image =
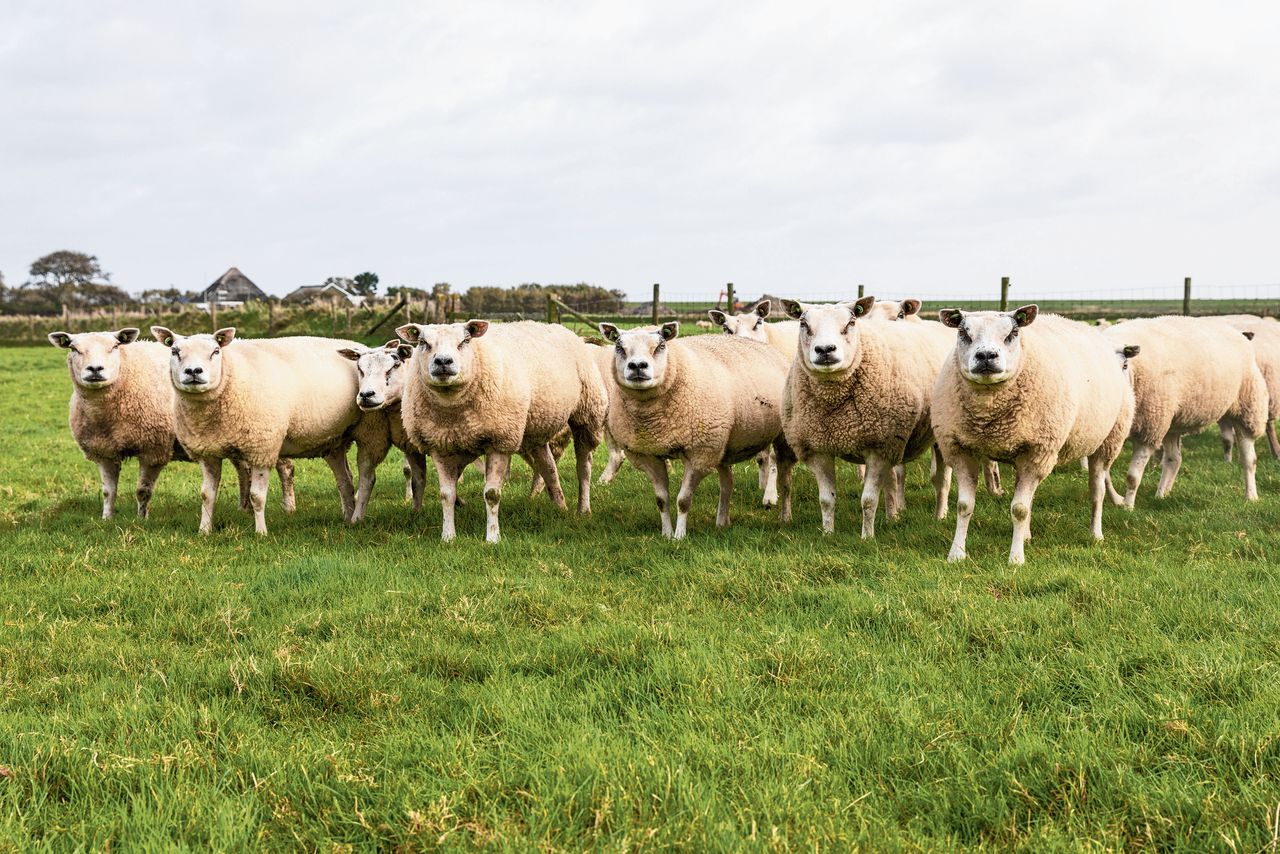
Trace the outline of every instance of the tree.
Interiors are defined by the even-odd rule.
[[[354,293],[365,296],[372,296],[376,293],[379,282],[379,276],[375,273],[366,271],[357,275],[351,280],[354,288]]]
[[[65,304],[73,308],[91,308],[132,302],[132,298],[120,288],[110,284],[110,275],[103,270],[96,256],[67,250],[60,250],[37,259],[30,267],[30,279],[19,289],[20,293],[14,298],[6,301],[22,310],[37,313],[55,313]]]

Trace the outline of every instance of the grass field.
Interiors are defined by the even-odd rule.
[[[148,523],[134,519],[128,466],[117,520],[100,522],[97,472],[76,450],[65,425],[69,384],[60,353],[48,348],[0,350],[0,418],[7,446],[0,463],[0,849],[245,848],[752,849],[1122,849],[1274,851],[1280,794],[1280,533],[1280,463],[1259,461],[1260,503],[1244,506],[1237,471],[1220,460],[1216,435],[1192,438],[1174,497],[1156,505],[1150,472],[1136,513],[1106,508],[1104,545],[1090,543],[1083,471],[1065,467],[1040,489],[1025,568],[1008,567],[1008,501],[980,494],[965,565],[943,562],[954,520],[932,521],[926,465],[909,466],[908,511],[870,544],[858,540],[852,471],[842,470],[839,533],[822,539],[813,477],[799,472],[794,525],[759,507],[753,472],[741,466],[731,530],[715,531],[713,483],[702,485],[688,542],[662,541],[648,485],[632,467],[594,494],[595,517],[582,520],[523,497],[530,473],[520,464],[502,506],[504,542],[486,546],[477,478],[469,476],[455,544],[438,543],[438,504],[415,517],[403,503],[398,465],[386,465],[365,525],[344,527],[326,466],[300,461],[297,515],[283,515],[273,478],[267,539],[256,538],[225,477],[215,534],[197,538],[197,469],[175,463],[162,475]]]

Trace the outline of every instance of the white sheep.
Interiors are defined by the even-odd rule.
[[[1219,318],[1241,331],[1251,335],[1256,359],[1267,387],[1269,404],[1265,432],[1272,457],[1280,460],[1280,440],[1277,436],[1275,423],[1280,414],[1280,327],[1275,322],[1275,318],[1264,318],[1252,315],[1227,315]],[[1220,425],[1224,456],[1227,462],[1232,461],[1235,431],[1231,424],[1224,420]]]
[[[796,353],[800,324],[792,320],[771,323],[765,322],[771,311],[771,301],[766,299],[758,302],[746,312],[730,315],[716,309],[709,310],[708,314],[715,325],[720,327],[725,334],[759,342],[773,347],[789,360],[793,359]],[[762,452],[757,459],[759,467],[759,487],[762,492],[762,504],[768,508],[777,504],[777,465],[771,447]]]
[[[895,519],[901,510],[893,467],[915,458],[931,447],[930,398],[941,363],[936,340],[920,324],[872,322],[865,319],[875,297],[864,297],[855,302],[818,305],[782,300],[789,315],[799,321],[800,341],[787,384],[783,421],[787,442],[818,480],[823,533],[835,531],[836,485],[834,461],[838,458],[866,464],[861,501],[863,538],[873,538],[880,493],[884,491],[887,517]],[[934,479],[938,514],[945,515],[947,492],[943,476],[947,466],[938,465]]]
[[[70,403],[70,423],[72,434],[85,456],[99,467],[103,496],[102,519],[113,517],[122,460],[136,456],[140,460],[136,497],[139,516],[147,519],[155,482],[169,460],[192,461],[177,440],[173,424],[174,391],[167,380],[169,351],[155,342],[137,341],[139,330],[131,327],[112,332],[94,332],[75,334],[57,331],[47,335],[53,346],[68,350],[68,367],[74,389]],[[285,458],[278,467],[287,513],[295,509],[292,462]],[[239,467],[242,508],[248,508],[248,477]]]
[[[679,324],[670,322],[658,327],[642,327],[623,332],[611,323],[600,323],[601,334],[615,344],[608,426],[610,434],[635,466],[645,472],[653,483],[664,537],[685,538],[693,495],[700,481],[714,470],[719,472],[720,496],[716,520],[718,527],[728,526],[733,463],[752,458],[771,444],[777,453],[781,515],[784,522],[790,519],[790,481],[794,456],[782,436],[780,412],[788,362],[778,351],[730,336],[704,335],[678,340]],[[668,460],[684,460],[684,473],[676,504],[677,518],[673,529],[669,514]]]
[[[1123,358],[1117,359],[1116,348],[1093,327],[1053,315],[1040,315],[1034,303],[1011,312],[943,310],[938,314],[943,323],[957,330],[957,344],[934,385],[932,422],[934,435],[945,459],[955,470],[958,484],[957,523],[948,561],[959,561],[966,557],[967,532],[974,507],[979,462],[988,459],[1010,463],[1017,473],[1011,506],[1013,533],[1009,563],[1025,562],[1024,544],[1029,535],[1032,503],[1037,487],[1059,463],[1088,456],[1092,511],[1092,534],[1097,541],[1103,538],[1101,519],[1109,468],[1119,453],[1132,421],[1133,395]]]
[[[236,339],[233,326],[208,334],[181,336],[162,326],[152,326],[153,337],[170,349],[169,378],[175,391],[174,426],[179,442],[202,467],[200,533],[211,533],[223,459],[230,459],[249,468],[249,495],[257,534],[266,534],[265,507],[269,471],[283,458],[323,457],[334,473],[345,519],[350,520],[354,509],[354,492],[345,454],[361,421],[355,401],[357,382],[347,362],[336,351],[335,344],[359,345],[323,338],[301,337],[252,340]]]
[[[529,453],[555,505],[566,506],[549,442],[566,427],[573,433],[579,487],[578,512],[590,514],[591,455],[600,440],[607,408],[607,393],[587,344],[563,326],[528,322],[491,325],[488,321],[475,319],[462,323],[434,325],[407,324],[396,329],[401,338],[418,348],[402,403],[402,415],[411,439],[431,454],[439,476],[443,518],[442,540],[455,538],[454,507],[458,478],[466,465],[479,456],[485,456],[486,541],[498,542],[500,536],[498,512],[512,454]]]
[[[1247,501],[1257,500],[1255,440],[1265,432],[1268,412],[1268,390],[1250,341],[1228,322],[1214,318],[1165,316],[1117,323],[1101,333],[1114,343],[1140,345],[1143,355],[1132,370],[1136,407],[1130,436],[1133,450],[1128,469],[1124,499],[1112,490],[1112,499],[1132,510],[1145,468],[1156,447],[1162,448],[1161,477],[1155,495],[1161,499],[1170,493],[1181,463],[1181,437],[1221,421],[1234,432],[1239,447]]]

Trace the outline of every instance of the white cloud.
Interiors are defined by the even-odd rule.
[[[657,280],[673,293],[712,293],[728,279],[746,293],[764,289],[810,295],[847,291],[861,281],[884,293],[986,293],[1006,273],[1026,292],[1176,283],[1187,274],[1206,284],[1277,281],[1273,233],[1280,222],[1276,44],[1280,12],[1273,4],[1018,4],[608,3],[147,4],[30,3],[9,11],[0,44],[0,187],[0,270],[17,282],[32,259],[57,247],[92,251],[125,287],[200,286],[234,263],[273,293],[339,273],[376,269],[386,282],[475,284],[587,280],[640,293]]]

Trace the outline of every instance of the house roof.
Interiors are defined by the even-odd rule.
[[[220,290],[225,291],[224,299],[233,300],[258,299],[267,299],[268,295],[236,267],[232,266],[222,275],[202,291],[202,299],[207,301],[213,297],[214,293]]]

